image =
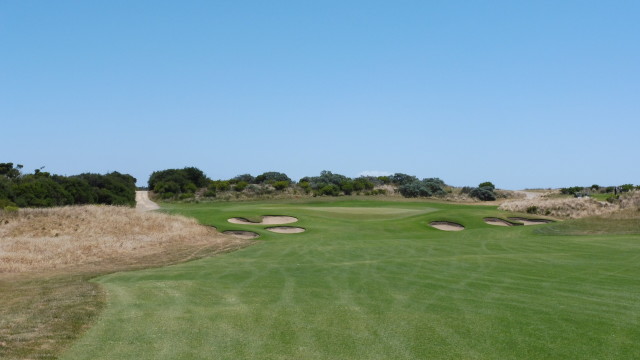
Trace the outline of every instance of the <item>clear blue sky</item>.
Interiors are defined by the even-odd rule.
[[[0,162],[22,163],[28,172],[45,165],[45,171],[63,174],[118,171],[132,174],[144,185],[152,171],[196,165],[214,179],[229,178],[242,173],[284,172],[294,179],[328,170],[353,177],[365,171],[402,172],[424,177],[439,177],[451,185],[475,185],[488,179],[501,188],[550,187],[578,185],[640,183],[640,1],[84,1],[44,1],[0,0]]]

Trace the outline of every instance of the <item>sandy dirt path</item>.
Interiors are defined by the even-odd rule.
[[[539,197],[543,195],[544,194],[537,192],[525,191],[519,190],[514,191],[525,195],[525,199],[534,199]]]
[[[156,210],[160,208],[159,205],[149,199],[148,195],[148,191],[136,191],[136,210],[141,211],[143,212],[148,211]]]

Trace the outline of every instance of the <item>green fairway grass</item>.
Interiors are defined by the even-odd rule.
[[[601,233],[575,235],[581,223],[502,227],[485,224],[482,218],[514,216],[494,207],[405,201],[313,199],[313,200],[163,205],[164,211],[195,217],[204,224],[216,226],[220,230],[246,230],[260,233],[257,244],[232,253],[168,267],[107,275],[94,280],[106,288],[109,304],[94,326],[62,357],[66,359],[629,359],[640,358],[640,235],[632,228],[619,234]],[[262,215],[290,215],[300,220],[288,225],[306,228],[306,232],[298,234],[277,234],[264,230],[268,225],[240,225],[227,222],[230,217],[258,218]],[[462,232],[446,232],[429,227],[431,221],[450,221],[466,226]]]

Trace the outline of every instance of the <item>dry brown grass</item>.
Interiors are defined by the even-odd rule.
[[[612,214],[628,210],[633,214],[635,210],[640,209],[640,192],[636,191],[623,195],[617,203],[611,203],[598,201],[591,198],[550,198],[542,197],[533,199],[510,201],[504,203],[498,208],[501,210],[514,212],[535,214],[565,218],[572,218],[572,219]]]
[[[142,213],[130,208],[105,206],[82,206],[48,209],[22,209],[15,213],[0,212],[0,305],[0,359],[53,358],[90,326],[105,304],[105,294],[98,285],[89,281],[92,277],[112,272],[173,264],[237,249],[249,245],[252,241],[222,235],[212,228],[200,225],[194,219],[157,213]]]
[[[137,212],[131,208],[102,206],[82,206],[46,209],[24,209],[15,214],[6,214],[0,217],[0,272],[29,272],[58,269],[92,264],[98,267],[106,261],[129,262],[133,259],[163,252],[167,247],[216,245],[222,248],[237,247],[244,243],[240,240],[222,235],[212,228],[199,225],[194,219],[157,213],[147,213]]]

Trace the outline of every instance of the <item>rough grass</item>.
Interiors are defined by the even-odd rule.
[[[609,203],[590,198],[540,198],[523,200],[509,201],[502,204],[499,208],[501,210],[522,213],[526,213],[573,219],[611,214],[627,209],[640,209],[640,192],[635,191],[621,197],[620,201],[616,203]]]
[[[119,271],[166,265],[185,261],[239,248],[251,242],[221,235],[211,228],[200,225],[193,219],[156,213],[141,213],[129,208],[102,206],[83,206],[47,209],[23,209],[17,212],[0,212],[0,326],[0,359],[55,358],[71,341],[88,328],[104,305],[105,295],[101,287],[87,280],[98,275]]]
[[[551,225],[536,229],[536,233],[547,235],[621,235],[634,234],[640,234],[640,210],[631,208],[603,215],[572,220],[568,221],[558,222]]]

